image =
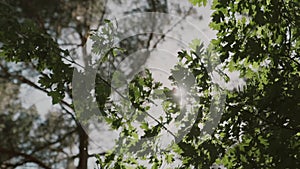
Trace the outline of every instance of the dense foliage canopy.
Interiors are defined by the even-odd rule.
[[[201,119],[211,104],[211,95],[202,95],[199,104],[198,118],[191,130],[184,138],[169,151],[154,154],[146,153],[146,157],[150,158],[150,162],[155,169],[166,161],[172,163],[177,160],[182,160],[181,168],[193,167],[200,168],[207,168],[215,164],[223,165],[228,168],[299,168],[299,142],[300,133],[299,117],[300,95],[299,71],[300,67],[299,44],[299,2],[293,1],[268,0],[264,1],[239,1],[215,0],[212,5],[213,10],[211,27],[217,31],[217,38],[212,41],[213,52],[220,57],[225,76],[223,80],[228,81],[227,71],[236,71],[246,80],[246,84],[242,89],[226,92],[226,101],[221,120],[211,137],[203,141],[197,124],[202,122]],[[179,58],[183,59],[181,64],[199,80],[196,84],[201,89],[197,93],[205,93],[212,90],[212,86],[207,69],[208,65],[199,58],[207,57],[208,53],[202,53],[195,48],[190,54],[185,51],[179,53]],[[126,157],[115,156],[112,154],[103,162],[99,162],[103,166],[113,166],[122,168],[128,164],[138,164],[131,154]],[[159,123],[150,129],[152,135],[158,136],[163,126]],[[136,130],[126,128],[124,135],[136,137],[132,140],[138,139]],[[206,4],[206,1],[191,1],[199,5]],[[132,97],[136,98],[143,94],[134,93]],[[115,157],[116,163],[112,164],[107,162],[114,159]],[[147,125],[144,131],[147,135],[149,129]],[[177,67],[171,77],[176,75]],[[182,79],[189,75],[182,74]],[[142,101],[137,105],[143,105]]]
[[[83,109],[75,111],[74,104],[82,104],[73,101],[74,90],[72,84],[73,71],[85,77],[94,65],[99,64],[95,81],[95,89],[84,88],[89,95],[82,95],[88,101],[96,102],[101,114],[97,116],[100,122],[106,122],[113,130],[118,130],[120,136],[117,140],[115,149],[108,152],[96,154],[97,166],[101,168],[158,168],[162,167],[179,168],[209,168],[215,165],[222,165],[228,168],[300,168],[300,156],[300,49],[300,2],[296,0],[263,0],[259,1],[225,0],[215,0],[211,3],[213,11],[210,27],[217,31],[217,36],[205,50],[203,44],[196,40],[191,43],[191,49],[178,52],[179,63],[172,69],[169,79],[176,85],[187,89],[186,99],[194,103],[191,109],[182,108],[172,89],[155,80],[150,69],[142,70],[128,82],[126,93],[118,93],[117,88],[122,89],[122,73],[116,80],[108,72],[117,72],[118,68],[110,68],[116,66],[140,46],[149,47],[150,36],[144,42],[140,36],[135,36],[121,42],[105,53],[100,53],[106,40],[112,36],[110,29],[114,29],[113,23],[105,19],[103,31],[93,33],[93,54],[104,55],[99,62],[95,63],[87,59],[82,71],[70,55],[70,50],[62,49],[60,34],[63,28],[70,27],[78,32],[80,41],[77,45],[83,47],[86,42],[91,23],[96,17],[91,14],[93,10],[85,10],[95,1],[69,3],[57,0],[57,4],[49,6],[43,1],[28,1],[19,0],[15,8],[12,3],[0,2],[1,25],[0,30],[0,47],[1,67],[0,77],[17,84],[27,84],[48,94],[52,99],[52,104],[60,104],[63,112],[71,116],[78,135],[79,153],[74,158],[79,158],[78,169],[87,169],[88,149],[88,137],[84,129],[89,127],[88,120],[94,117]],[[24,156],[40,158],[36,161],[29,161],[47,169],[40,160],[46,160],[43,151],[29,152],[36,146],[43,146],[44,142],[39,142],[31,137],[23,137],[31,131],[15,128],[10,139],[27,138],[11,145],[1,141],[0,153],[13,149]],[[220,83],[232,80],[227,74],[235,71],[246,81],[246,85],[230,92]],[[56,133],[53,123],[59,123],[63,125],[57,127],[66,134],[74,132],[71,127],[50,118],[45,124]],[[169,135],[175,139],[163,150],[157,144],[163,135]],[[33,128],[31,119],[20,115],[17,126],[25,129],[24,123]],[[156,104],[159,99],[163,110],[156,119],[150,107]],[[24,76],[24,69],[37,73],[39,79],[36,83]],[[146,1],[153,8],[144,10],[164,12],[167,3],[158,3],[162,9],[155,8],[154,1]],[[12,125],[14,112],[9,115],[6,111],[0,120],[5,119],[5,125]],[[179,132],[185,135],[175,134],[166,127],[174,122],[179,125]],[[195,5],[208,5],[208,0],[189,0]],[[112,96],[113,92],[123,98],[123,102],[115,103]],[[59,148],[74,140],[63,139]],[[34,131],[43,135],[42,126]],[[1,125],[0,132],[7,132],[5,126]],[[1,156],[1,163],[11,157]],[[218,73],[219,83],[212,78]],[[78,12],[82,16],[89,16],[84,19],[78,18]],[[19,144],[31,145],[22,149]],[[19,63],[16,69],[11,62]],[[150,117],[153,123],[144,120]],[[31,111],[21,108],[17,111]],[[37,118],[33,111],[31,117]],[[48,16],[46,12],[54,14]],[[56,156],[49,152],[49,156]],[[226,103],[221,104],[224,98]],[[6,87],[8,93],[10,87]]]

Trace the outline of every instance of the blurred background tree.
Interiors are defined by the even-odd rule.
[[[1,154],[0,163],[1,168],[33,167],[50,168],[59,168],[64,167],[71,168],[72,163],[68,163],[73,158],[69,152],[75,144],[75,135],[76,129],[72,123],[72,119],[64,117],[64,114],[60,112],[49,112],[45,118],[41,117],[34,106],[25,109],[18,97],[19,97],[19,84],[10,83],[7,79],[1,79],[0,90],[1,95],[0,99],[1,103],[0,108],[0,119],[1,123],[0,132],[0,138],[1,142],[0,151]]]

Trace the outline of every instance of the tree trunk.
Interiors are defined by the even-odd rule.
[[[79,163],[77,169],[87,169],[88,157],[88,136],[86,132],[85,131],[82,126],[78,126],[79,138]]]

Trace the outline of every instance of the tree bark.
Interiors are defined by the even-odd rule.
[[[78,125],[79,142],[79,163],[77,169],[87,169],[88,157],[89,159],[88,154],[88,136],[87,134],[81,125],[79,127]]]

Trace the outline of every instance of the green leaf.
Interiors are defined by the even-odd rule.
[[[203,6],[201,5],[206,6],[207,2],[207,0],[188,0],[194,5]]]
[[[196,50],[198,45],[199,47],[201,43],[200,39],[196,39],[192,40],[192,41],[189,45],[190,48],[194,50]]]
[[[165,158],[168,164],[169,164],[175,161],[174,156],[174,154],[166,154],[166,157]]]
[[[142,122],[140,127],[145,130],[148,130],[149,128],[149,124],[146,122]]]

